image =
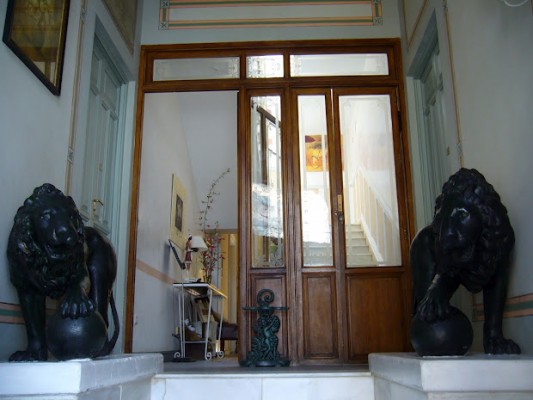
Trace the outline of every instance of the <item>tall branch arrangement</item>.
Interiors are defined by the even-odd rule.
[[[213,181],[207,194],[206,199],[202,201],[202,207],[199,218],[199,224],[204,236],[204,240],[208,248],[203,254],[203,268],[206,279],[209,281],[213,271],[218,265],[219,261],[225,259],[220,251],[220,243],[222,239],[217,231],[218,227],[218,221],[211,225],[208,219],[208,215],[213,205],[216,196],[220,194],[220,193],[216,191],[216,187],[225,176],[231,172],[229,168]]]

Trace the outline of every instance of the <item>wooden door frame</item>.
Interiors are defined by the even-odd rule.
[[[355,87],[359,86],[380,87],[393,87],[397,92],[399,122],[402,141],[395,155],[398,159],[406,180],[398,191],[398,201],[403,203],[407,215],[403,216],[406,222],[402,237],[410,243],[415,234],[409,153],[406,118],[402,118],[406,113],[400,39],[394,38],[385,39],[363,39],[219,43],[182,44],[176,45],[141,45],[136,113],[131,202],[126,307],[124,326],[125,332],[125,352],[131,352],[133,341],[133,325],[139,192],[143,130],[142,132],[145,93],[170,92],[237,90],[240,105],[245,104],[246,91],[252,89],[266,89],[275,87],[286,91],[290,87],[325,87],[338,86]],[[378,76],[328,77],[313,77],[289,78],[289,54],[328,54],[345,53],[384,53],[388,55],[389,75]],[[153,79],[155,59],[214,57],[236,56],[240,57],[240,77],[235,79],[191,80],[185,81],[157,81]],[[246,127],[249,123],[245,117],[245,113],[240,112],[238,116],[238,135],[237,140],[239,163],[238,169],[239,193],[239,255],[241,287],[239,299],[241,305],[248,305],[249,294],[243,284],[246,276],[247,264],[250,260],[249,235],[245,234],[250,210],[250,201],[247,196],[251,192],[249,169],[244,167],[248,161],[246,149],[249,143],[246,133]],[[281,54],[285,57],[284,77],[263,79],[246,78],[246,55]],[[245,356],[251,328],[240,322],[245,320],[239,310],[240,356]],[[407,263],[403,281],[406,297],[410,292],[410,268]],[[405,299],[405,316],[410,314],[410,299]],[[291,351],[296,351],[296,342],[289,340]]]

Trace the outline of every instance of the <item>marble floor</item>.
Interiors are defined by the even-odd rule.
[[[307,400],[311,399],[330,400],[374,400],[374,390],[373,379],[367,365],[339,365],[272,367],[239,367],[237,357],[225,357],[221,359],[205,360],[189,362],[165,362],[163,372],[156,375],[152,382],[152,400],[209,399],[215,398],[238,400]]]
[[[200,373],[210,374],[214,373],[221,374],[242,374],[257,373],[266,374],[270,373],[277,374],[296,374],[303,373],[310,374],[314,373],[357,372],[369,372],[368,365],[355,364],[340,365],[302,366],[276,367],[239,367],[237,356],[228,356],[221,359],[214,359],[209,361],[203,360],[198,360],[191,362],[164,362],[164,373],[173,374],[177,373],[182,374],[202,374]]]

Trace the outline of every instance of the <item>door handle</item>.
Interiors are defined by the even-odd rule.
[[[344,213],[341,211],[335,211],[334,214],[338,219],[338,220],[341,224],[344,223]]]
[[[104,206],[104,202],[103,204],[102,200],[96,198],[92,200],[92,210],[94,215],[96,213],[97,205],[100,204],[102,206]]]
[[[337,211],[334,212],[334,214],[338,219],[341,224],[344,222],[343,203],[343,198],[342,194],[338,194],[337,197]]]

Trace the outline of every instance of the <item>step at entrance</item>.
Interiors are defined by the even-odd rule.
[[[284,367],[263,369],[257,368],[243,368],[235,367],[226,372],[189,372],[169,372],[156,375],[153,379],[151,400],[213,399],[254,400],[277,400],[281,399],[302,400],[314,399],[327,400],[345,399],[350,400],[374,400],[374,387],[373,380],[367,366],[358,369],[346,370],[323,370],[315,369],[306,371],[297,367]]]

